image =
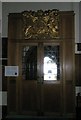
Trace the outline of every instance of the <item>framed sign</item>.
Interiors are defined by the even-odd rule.
[[[10,76],[17,77],[19,73],[19,67],[17,66],[5,66],[5,76]]]

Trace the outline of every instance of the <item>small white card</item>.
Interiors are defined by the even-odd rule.
[[[5,76],[10,76],[17,77],[19,73],[19,67],[17,66],[5,66]]]
[[[81,97],[81,86],[77,86],[76,88],[75,86],[76,95],[76,97],[79,92]]]

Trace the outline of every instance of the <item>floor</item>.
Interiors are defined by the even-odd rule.
[[[40,116],[29,116],[19,115],[7,116],[6,109],[7,108],[3,107],[3,112],[2,110],[3,115],[1,116],[3,116],[2,120],[81,120],[81,108],[76,108],[76,118],[71,118],[61,117],[57,117],[59,118],[52,116],[54,117]]]

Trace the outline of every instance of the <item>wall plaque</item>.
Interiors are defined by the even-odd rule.
[[[5,66],[5,76],[11,76],[15,77],[18,76],[19,72],[19,67],[17,66]]]

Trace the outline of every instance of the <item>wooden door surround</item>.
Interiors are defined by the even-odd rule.
[[[74,69],[75,71],[74,62],[74,12],[72,11],[60,11],[56,10],[48,11],[40,11],[42,10],[35,12],[26,11],[21,13],[10,13],[8,17],[8,24],[9,22],[8,29],[8,65],[12,66],[15,65],[19,66],[19,76],[17,77],[8,77],[7,81],[8,95],[8,114],[16,114],[35,115],[40,115],[51,116],[55,115],[58,116],[62,116],[66,115],[72,118],[75,114],[75,90]],[[44,47],[46,45],[50,46],[57,45],[57,43],[60,47],[60,80],[55,81],[57,82],[52,82],[44,81],[43,70]],[[32,79],[34,80],[24,80],[22,74],[22,47],[25,46],[36,46],[37,51],[37,80],[33,79],[36,78],[35,75]],[[50,19],[51,23],[48,21]],[[33,63],[32,61],[31,59],[31,63]],[[33,59],[35,59],[34,56]],[[55,20],[55,25],[54,23]],[[39,29],[38,27],[39,24]]]

